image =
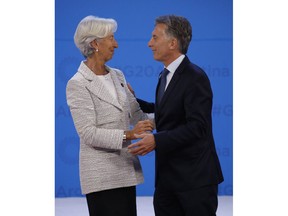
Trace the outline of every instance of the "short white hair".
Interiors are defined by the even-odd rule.
[[[110,19],[102,18],[90,15],[82,19],[78,25],[75,32],[74,37],[74,42],[77,47],[80,51],[86,58],[94,52],[94,50],[90,45],[91,42],[96,39],[100,39],[105,37],[112,33],[116,32],[117,28],[117,23],[114,19]]]

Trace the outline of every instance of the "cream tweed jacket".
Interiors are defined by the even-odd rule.
[[[123,142],[123,136],[124,130],[129,130],[131,125],[136,124],[139,120],[143,120],[149,118],[141,110],[136,100],[127,87],[123,73],[119,70],[106,66],[114,83],[117,94],[117,100],[112,96],[102,82],[82,61],[76,74],[68,81],[66,89],[67,102],[72,115],[75,127],[80,138],[80,148],[79,161],[81,190],[83,194],[121,187],[133,186],[143,182],[142,169],[138,157],[132,155],[127,151],[127,147],[131,142],[129,141]]]

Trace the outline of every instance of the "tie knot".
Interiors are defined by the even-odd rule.
[[[164,68],[164,70],[162,72],[162,76],[164,77],[168,76],[167,75],[170,71],[168,69]]]

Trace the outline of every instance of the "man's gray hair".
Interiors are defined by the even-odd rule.
[[[171,15],[166,15],[158,17],[157,17],[155,21],[156,24],[164,24],[167,26],[166,33],[167,35],[175,37],[178,40],[179,44],[179,50],[182,54],[186,54],[187,53],[190,42],[192,39],[192,27],[189,21],[185,18],[181,16]]]

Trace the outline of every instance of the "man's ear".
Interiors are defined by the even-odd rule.
[[[172,38],[170,42],[170,44],[169,48],[172,49],[178,49],[178,42],[176,38]]]

